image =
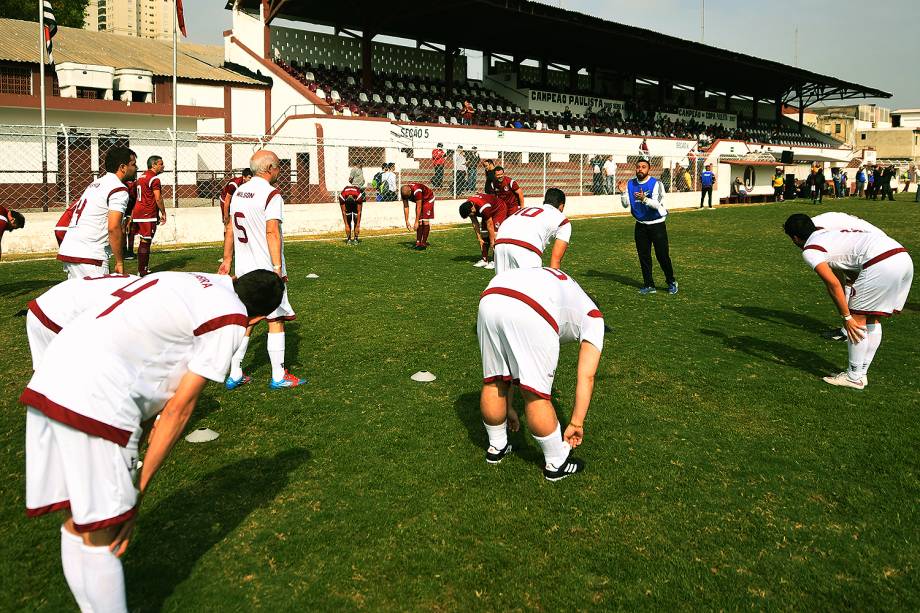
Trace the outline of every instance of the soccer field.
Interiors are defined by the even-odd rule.
[[[472,266],[479,252],[470,227],[432,233],[428,252],[413,251],[414,235],[367,238],[358,247],[330,241],[287,244],[291,302],[299,317],[288,329],[287,365],[310,384],[293,390],[270,391],[264,326],[255,335],[243,367],[254,383],[231,392],[209,384],[188,427],[211,427],[221,438],[206,445],[179,442],[141,505],[137,533],[124,561],[131,610],[483,611],[589,609],[671,609],[920,610],[920,356],[920,301],[916,280],[904,314],[884,322],[884,339],[863,391],[830,387],[819,378],[846,368],[846,345],[819,336],[839,320],[822,284],[784,234],[780,224],[793,212],[845,211],[872,221],[910,250],[920,254],[920,208],[909,194],[894,203],[826,200],[822,207],[803,202],[674,213],[667,222],[680,294],[641,296],[631,218],[576,220],[564,267],[597,301],[613,331],[607,336],[580,456],[587,471],[558,483],[543,481],[542,454],[526,429],[510,438],[516,451],[499,466],[486,465],[478,402],[482,375],[475,329],[478,297],[493,273]],[[24,410],[16,401],[32,372],[23,319],[14,314],[64,276],[55,261],[0,264],[0,331],[4,336],[0,446],[3,581],[0,609],[75,610],[61,571],[57,515],[28,520],[24,513]],[[214,248],[153,253],[153,270],[215,271],[221,250]],[[565,421],[574,399],[576,345],[565,345],[557,372],[554,399]],[[431,370],[439,378],[426,385],[408,379],[417,370]],[[438,216],[457,215],[443,206]]]

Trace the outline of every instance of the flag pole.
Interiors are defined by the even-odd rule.
[[[45,45],[44,22],[44,11],[43,0],[38,0],[38,26],[40,58],[40,98],[41,132],[42,168],[42,205],[43,211],[48,211],[47,176],[47,156],[46,133],[46,112],[45,89]]]
[[[177,131],[177,41],[178,15],[178,5],[176,0],[173,0],[173,43],[172,108],[173,154],[174,152],[173,165],[173,204],[174,208],[178,208],[178,198],[177,194],[178,184],[178,154]]]

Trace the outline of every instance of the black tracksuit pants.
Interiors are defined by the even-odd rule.
[[[634,237],[643,278],[643,287],[650,287],[654,286],[652,274],[652,259],[651,254],[653,245],[656,258],[665,276],[666,281],[669,285],[675,281],[672,264],[669,254],[669,244],[665,220],[655,224],[644,224],[637,221],[635,224]]]

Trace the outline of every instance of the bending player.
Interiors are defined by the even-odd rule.
[[[254,177],[235,191],[231,199],[229,211],[230,222],[226,226],[223,258],[218,273],[229,274],[231,262],[235,262],[235,270],[237,277],[258,269],[270,270],[286,283],[287,279],[282,230],[283,216],[283,199],[280,192],[275,186],[280,175],[280,159],[270,150],[259,150],[249,160]],[[285,322],[294,320],[296,316],[289,302],[286,287],[280,305],[267,317],[268,331],[266,344],[272,371],[269,386],[273,389],[296,387],[307,382],[288,372],[284,365],[285,347]],[[244,339],[233,356],[230,373],[225,383],[227,389],[232,390],[248,382],[252,379],[242,372],[242,363],[247,350],[253,326],[248,326]]]
[[[342,191],[339,196],[339,201],[345,227],[346,237],[345,244],[360,244],[359,236],[361,216],[365,197],[364,191],[358,187],[353,185],[348,185]]]
[[[543,451],[545,462],[543,473],[547,480],[556,481],[583,470],[585,463],[570,456],[570,451],[583,442],[585,420],[593,392],[594,379],[603,346],[604,320],[596,305],[573,279],[560,271],[547,268],[513,269],[496,275],[480,298],[477,328],[483,368],[483,386],[481,396],[481,411],[489,442],[485,460],[491,464],[499,463],[511,450],[506,429],[518,430],[517,416],[510,410],[509,391],[512,384],[519,386],[523,396],[528,427]],[[563,434],[551,400],[552,386],[558,361],[560,343],[579,341],[575,401],[570,420]]]
[[[429,246],[428,238],[430,231],[430,223],[434,218],[434,208],[435,198],[431,188],[421,183],[410,183],[402,186],[400,192],[403,203],[405,220],[407,229],[416,229],[416,240],[415,249],[424,250]],[[409,226],[409,203],[411,199],[415,204],[415,219],[414,226]]]
[[[111,293],[110,300],[95,304],[63,328],[46,350],[19,402],[26,405],[26,506],[29,517],[60,510],[66,515],[60,531],[61,558],[65,579],[82,611],[127,611],[126,592],[121,557],[128,547],[142,500],[154,477],[183,430],[208,379],[221,382],[246,328],[277,308],[283,293],[283,284],[277,276],[260,269],[238,279],[205,274],[166,272],[131,281]],[[160,415],[151,433],[137,487],[134,482],[142,424]],[[169,316],[149,317],[155,311]]]
[[[795,245],[802,249],[803,257],[823,281],[841,317],[848,336],[849,365],[846,371],[823,378],[829,384],[863,390],[868,385],[867,372],[881,343],[882,333],[879,318],[889,316],[900,311],[905,304],[913,278],[913,263],[905,248],[883,233],[854,229],[841,230],[817,229],[812,219],[804,214],[794,214],[785,221],[784,230]],[[837,272],[856,277],[848,300]]]
[[[550,240],[555,239],[551,255],[550,268],[559,269],[571,238],[571,224],[564,215],[565,195],[560,189],[551,188],[546,192],[543,205],[526,207],[507,217],[502,223],[498,231],[494,249],[496,274],[515,268],[533,268],[542,266],[542,255]]]
[[[24,227],[25,223],[25,218],[23,214],[17,211],[12,211],[1,205],[0,206],[0,258],[2,258],[2,239],[4,232],[8,231],[11,232],[17,229]]]
[[[464,220],[469,217],[481,249],[481,258],[473,266],[494,269],[496,265],[488,260],[489,250],[496,242],[496,232],[505,217],[505,206],[495,195],[483,194],[477,194],[461,204],[459,208],[459,214]]]

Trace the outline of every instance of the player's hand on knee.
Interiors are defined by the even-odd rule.
[[[563,435],[564,440],[574,449],[582,443],[584,434],[583,426],[575,426],[570,423],[566,428]]]
[[[110,551],[117,557],[121,557],[127,549],[130,539],[132,535],[134,526],[136,522],[136,515],[122,524],[119,531],[114,540],[109,547]]]
[[[860,326],[854,319],[844,320],[844,325],[849,339],[852,343],[856,344],[864,339],[867,331],[864,327]]]

